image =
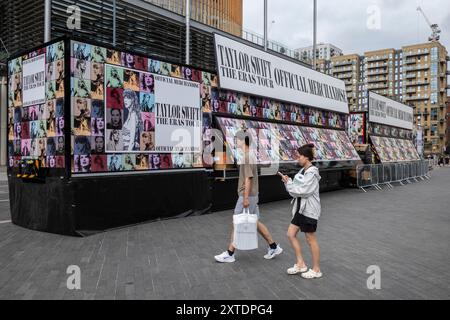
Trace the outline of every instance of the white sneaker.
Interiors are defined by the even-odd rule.
[[[323,274],[320,272],[316,272],[311,269],[307,272],[302,274],[301,276],[305,279],[317,279],[322,278]]]
[[[297,263],[295,266],[287,270],[287,273],[290,275],[295,275],[300,273],[302,274],[308,271],[308,267],[306,266],[303,268],[298,267]]]
[[[234,255],[232,256],[229,255],[228,251],[226,251],[220,255],[216,256],[215,255],[215,260],[220,263],[234,263],[235,261],[235,259]]]
[[[283,250],[278,244],[276,249],[272,249],[270,248],[269,247],[268,252],[264,257],[265,259],[270,260],[281,254],[283,251]]]

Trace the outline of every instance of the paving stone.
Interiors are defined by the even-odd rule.
[[[85,238],[73,238],[30,231],[8,223],[0,225],[0,299],[109,299],[176,299],[278,300],[337,299],[450,299],[450,232],[449,198],[450,168],[442,168],[435,171],[431,180],[379,192],[374,190],[366,194],[356,190],[349,189],[322,195],[323,214],[319,224],[318,237],[322,255],[321,265],[325,278],[315,281],[307,281],[298,276],[288,276],[285,271],[295,263],[295,256],[286,237],[286,231],[291,218],[289,200],[261,205],[262,220],[269,228],[275,239],[286,251],[272,262],[263,259],[267,246],[260,237],[260,249],[250,252],[236,252],[236,264],[217,264],[212,257],[226,250],[230,235],[232,212],[228,211],[204,216],[156,222],[115,230]],[[367,268],[373,265],[381,267],[382,290],[367,290]],[[72,264],[81,268],[81,290],[67,290],[67,268]],[[9,204],[0,202],[0,221],[10,219]],[[299,235],[306,262],[310,265],[311,257],[304,236]],[[8,198],[6,194],[0,193],[0,200]]]

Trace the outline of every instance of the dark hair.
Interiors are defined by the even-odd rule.
[[[314,159],[314,148],[315,148],[314,144],[308,144],[304,145],[298,149],[298,153],[303,156],[307,157],[310,161],[313,161]]]
[[[250,136],[247,132],[247,130],[241,130],[243,131],[239,131],[236,135],[237,140],[241,141],[245,141],[245,145],[248,147],[249,147],[251,143],[251,140]]]

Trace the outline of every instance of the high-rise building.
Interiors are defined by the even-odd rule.
[[[372,91],[414,107],[415,125],[423,130],[425,146],[425,154],[440,153],[445,150],[447,137],[446,106],[448,99],[447,90],[450,89],[446,78],[450,73],[446,65],[450,59],[446,48],[438,40],[427,43],[402,47],[401,49],[386,49],[368,52],[361,56],[353,54],[331,58],[331,74],[346,81],[350,111],[367,111],[367,91]]]
[[[191,0],[191,19],[205,24],[240,37],[242,36],[243,13],[243,0]],[[186,0],[143,0],[153,4],[182,15],[185,15],[185,6]]]
[[[341,56],[343,53],[341,49],[331,44],[327,43],[319,43],[316,47],[316,58],[318,59],[322,59],[329,60],[333,57],[337,56]],[[312,61],[313,59],[313,46],[309,46],[311,47],[307,47],[296,49],[295,51],[299,53],[303,61],[304,60],[308,60]]]
[[[450,154],[450,101],[447,101],[447,130],[446,128],[447,138],[446,153],[449,154]]]
[[[332,73],[331,72],[331,61],[326,59],[319,59],[317,60],[316,61],[316,70],[323,73],[328,74]]]
[[[360,90],[360,79],[363,79],[361,66],[363,61],[359,55],[355,54],[351,55],[338,56],[333,57],[331,63],[331,68],[329,74],[344,81],[346,86],[347,95],[349,103],[350,109],[353,110],[358,109],[358,97]]]

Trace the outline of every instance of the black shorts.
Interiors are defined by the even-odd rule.
[[[301,232],[304,233],[315,233],[317,230],[317,225],[318,221],[314,219],[310,218],[298,213],[297,212],[291,222],[291,224],[296,226],[299,227]]]

